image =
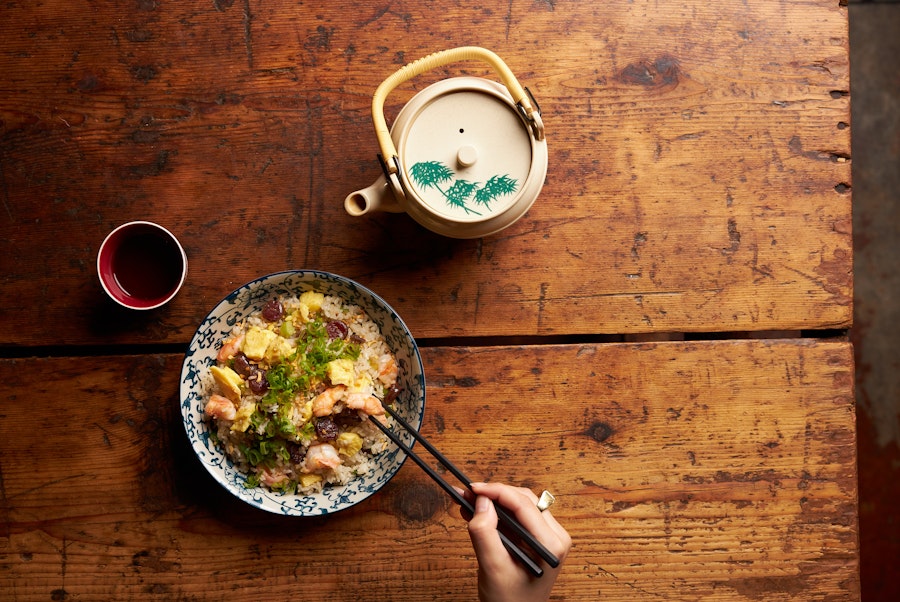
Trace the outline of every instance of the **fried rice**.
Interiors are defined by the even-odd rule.
[[[331,484],[344,484],[371,471],[373,458],[390,442],[369,417],[390,424],[381,401],[389,405],[397,395],[398,364],[377,326],[359,306],[344,302],[341,298],[309,290],[295,296],[274,297],[260,310],[234,326],[230,334],[221,343],[215,364],[209,368],[204,404],[211,437],[246,478],[246,487],[264,487],[278,492],[312,494]]]

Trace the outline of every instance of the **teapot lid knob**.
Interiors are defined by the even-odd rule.
[[[478,159],[478,151],[474,146],[468,145],[464,145],[457,151],[457,161],[460,167],[465,168],[470,167],[475,164]]]

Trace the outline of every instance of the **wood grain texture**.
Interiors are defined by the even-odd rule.
[[[553,596],[561,600],[858,600],[855,447],[852,349],[848,343],[782,340],[422,349],[429,391],[423,433],[474,478],[510,481],[557,494],[553,512],[572,534],[575,544]],[[0,590],[7,599],[285,599],[307,595],[335,600],[474,600],[475,563],[462,520],[445,495],[411,462],[376,496],[334,517],[290,520],[244,507],[218,487],[192,457],[180,422],[177,384],[181,358],[175,354],[112,357],[1,360],[0,380],[19,385],[2,393],[0,428]]]
[[[835,0],[736,3],[580,2],[438,3],[426,0],[361,6],[347,0],[313,3],[218,0],[202,3],[48,1],[6,4],[0,24],[0,221],[4,234],[0,241],[0,321],[4,344],[184,343],[210,307],[236,286],[268,272],[298,268],[324,269],[356,279],[385,296],[419,337],[785,330],[847,328],[852,318],[851,199],[847,11]],[[400,66],[435,50],[476,43],[496,51],[542,104],[551,163],[541,198],[523,219],[504,232],[478,240],[457,242],[430,234],[404,215],[347,216],[342,199],[380,174],[369,106],[376,86]],[[186,287],[172,305],[149,316],[117,315],[96,283],[95,253],[108,230],[133,218],[159,221],[183,239],[191,263]],[[388,97],[389,119],[417,90],[438,79],[461,74],[489,75],[479,64],[460,64],[418,78]],[[37,307],[41,318],[22,322],[21,316]]]

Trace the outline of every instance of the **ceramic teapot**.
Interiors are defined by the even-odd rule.
[[[434,53],[402,67],[378,87],[373,97],[372,111],[383,173],[375,183],[345,197],[344,208],[350,215],[361,216],[373,211],[404,212],[425,227],[439,234],[455,238],[474,238],[489,235],[509,226],[525,214],[535,201],[543,185],[547,170],[548,156],[543,124],[537,103],[527,90],[521,86],[505,63],[494,53],[481,47],[462,47]],[[479,60],[489,63],[503,84],[480,77],[457,77],[441,80],[420,91],[399,112],[389,131],[384,114],[384,100],[397,86],[428,70],[462,60]]]

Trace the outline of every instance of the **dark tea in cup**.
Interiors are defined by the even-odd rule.
[[[161,306],[173,298],[183,284],[187,270],[187,260],[184,250],[174,235],[162,226],[151,222],[137,221],[124,224],[112,231],[101,244],[97,265],[100,282],[107,294],[116,302],[131,309],[151,309]]]

